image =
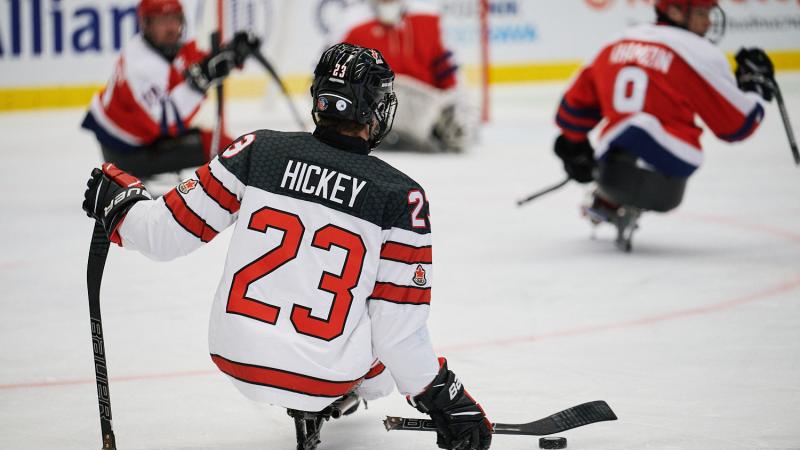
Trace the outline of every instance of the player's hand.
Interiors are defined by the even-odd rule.
[[[747,49],[743,48],[736,54],[735,59],[737,63],[736,74],[737,83],[740,89],[751,92],[755,92],[767,101],[771,101],[774,95],[774,69],[773,64],[767,54],[761,48],[755,48]]]
[[[575,142],[568,139],[564,136],[560,135],[555,142],[554,149],[555,153],[563,162],[565,170],[570,178],[581,183],[587,183],[593,181],[593,172],[597,164],[594,158],[594,151],[589,141]]]
[[[261,43],[260,39],[254,34],[252,32],[240,31],[235,34],[229,45],[234,54],[234,62],[236,67],[240,68],[243,66],[246,59],[255,52],[259,50]]]
[[[119,238],[116,232],[124,216],[135,203],[142,200],[152,200],[151,196],[144,187],[139,179],[119,169],[111,163],[104,163],[101,169],[93,169],[85,192],[82,207],[88,216],[100,222],[104,228],[109,239],[113,242],[120,243]]]
[[[452,371],[448,370],[446,360],[440,358],[441,367],[438,374],[425,391],[408,401],[420,411],[429,415],[437,428],[437,444],[439,448],[453,450],[485,450],[490,448],[492,436],[492,425],[487,418],[483,410],[466,391],[460,381]]]

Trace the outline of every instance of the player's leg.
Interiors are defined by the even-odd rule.
[[[112,162],[121,169],[139,178],[149,178],[156,174],[176,172],[184,169],[201,166],[209,161],[209,154],[211,142],[211,133],[203,130],[189,130],[184,135],[159,140],[155,143],[135,151],[121,151],[105,146],[101,146],[104,159],[108,162]],[[222,142],[226,145],[231,141],[229,137],[222,135]]]
[[[652,169],[638,161],[636,156],[622,149],[616,148],[607,152],[599,162],[597,179],[599,196],[609,202],[624,206],[630,206],[645,210],[660,212],[666,212],[672,210],[681,203],[686,186],[687,178],[670,177]]]

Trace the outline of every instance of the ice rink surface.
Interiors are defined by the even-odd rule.
[[[776,105],[769,105],[764,124],[748,142],[727,146],[705,133],[706,163],[690,182],[684,204],[674,213],[644,215],[630,255],[614,249],[612,228],[598,228],[596,239],[578,209],[588,189],[574,183],[521,209],[514,201],[562,178],[562,170],[550,147],[557,132],[552,119],[563,83],[495,89],[492,124],[484,128],[480,144],[463,156],[375,152],[423,184],[432,204],[436,277],[430,325],[435,345],[495,422],[525,422],[585,401],[606,399],[620,419],[565,432],[570,449],[800,449],[800,168],[794,167]],[[0,449],[82,449],[101,448],[85,282],[87,249],[93,223],[79,209],[86,178],[101,156],[92,135],[78,129],[83,110],[0,114],[2,214],[0,218]],[[206,331],[211,299],[220,275],[229,236],[228,231],[190,256],[168,263],[154,263],[135,253],[112,248],[101,294],[116,435],[119,449],[293,449],[293,423],[283,409],[249,403],[212,364],[207,352]],[[419,416],[397,393],[348,418],[326,424],[320,449],[436,449],[434,434],[383,431],[383,415]],[[292,125],[280,99],[274,108],[257,101],[229,104],[229,127],[234,134],[257,128],[289,129]],[[800,131],[800,73],[779,77],[796,131]],[[536,438],[497,435],[492,449],[537,449]]]

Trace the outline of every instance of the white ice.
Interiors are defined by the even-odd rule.
[[[615,250],[611,228],[599,228],[596,240],[577,210],[588,189],[574,183],[521,209],[514,200],[563,178],[561,168],[550,147],[556,132],[552,119],[563,83],[495,89],[491,124],[483,130],[481,145],[464,155],[378,154],[426,186],[433,210],[436,277],[430,326],[436,347],[495,422],[525,422],[589,400],[606,399],[620,419],[565,432],[571,449],[705,449],[800,448],[800,169],[793,164],[777,108],[773,103],[760,130],[744,144],[726,145],[705,133],[707,163],[691,180],[684,203],[675,213],[645,215],[630,255]],[[0,449],[80,449],[101,448],[85,281],[87,252],[92,223],[79,209],[86,178],[101,156],[91,135],[78,129],[83,110],[0,114],[0,186],[2,210],[0,221]],[[102,302],[115,430],[120,449],[293,449],[293,422],[282,409],[248,402],[212,364],[207,352],[206,331],[211,297],[220,275],[229,234],[224,234],[192,255],[169,263],[155,263],[133,252],[112,248],[106,268]],[[386,415],[419,416],[399,395],[370,403],[368,410],[324,426],[322,449],[436,449],[433,433],[385,432],[380,420]],[[229,126],[234,134],[256,128],[289,128],[292,124],[286,110],[254,101],[229,104]],[[800,130],[800,73],[780,77],[795,129]],[[492,449],[536,449],[533,437],[496,436]]]

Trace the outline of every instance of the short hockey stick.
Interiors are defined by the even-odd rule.
[[[224,126],[224,86],[221,80],[215,89],[216,95],[216,111],[217,113],[216,122],[212,132],[212,135],[209,159],[211,159],[219,153],[221,137]],[[220,31],[216,31],[210,34],[212,52],[218,51],[221,45],[221,35]]]
[[[617,420],[617,417],[605,401],[600,400],[581,404],[564,410],[544,418],[527,423],[517,424],[493,423],[494,434],[505,434],[542,436],[554,434],[578,427],[598,422]],[[387,431],[396,430],[423,431],[436,431],[436,427],[430,419],[417,419],[397,417],[388,417],[383,421]]]
[[[87,283],[94,361],[102,438],[102,450],[116,450],[115,438],[112,426],[112,419],[109,387],[100,306],[100,290],[104,268],[110,244],[103,227],[100,223],[96,221],[90,245],[87,268]]]
[[[517,201],[517,206],[521,206],[542,196],[549,193],[559,189],[567,184],[572,178],[567,177],[566,179],[562,181],[557,184],[537,192],[523,199]]]
[[[285,85],[275,69],[272,65],[257,48],[252,48],[252,54],[255,58],[267,71],[273,78],[278,85],[284,96],[291,112],[296,122],[301,130],[306,130],[306,126],[295,106]]]
[[[782,94],[778,84],[776,80],[772,79],[771,83],[775,93],[776,102],[777,102],[789,143],[794,159],[796,165],[800,165],[800,155],[792,126],[789,119],[788,114]]]

